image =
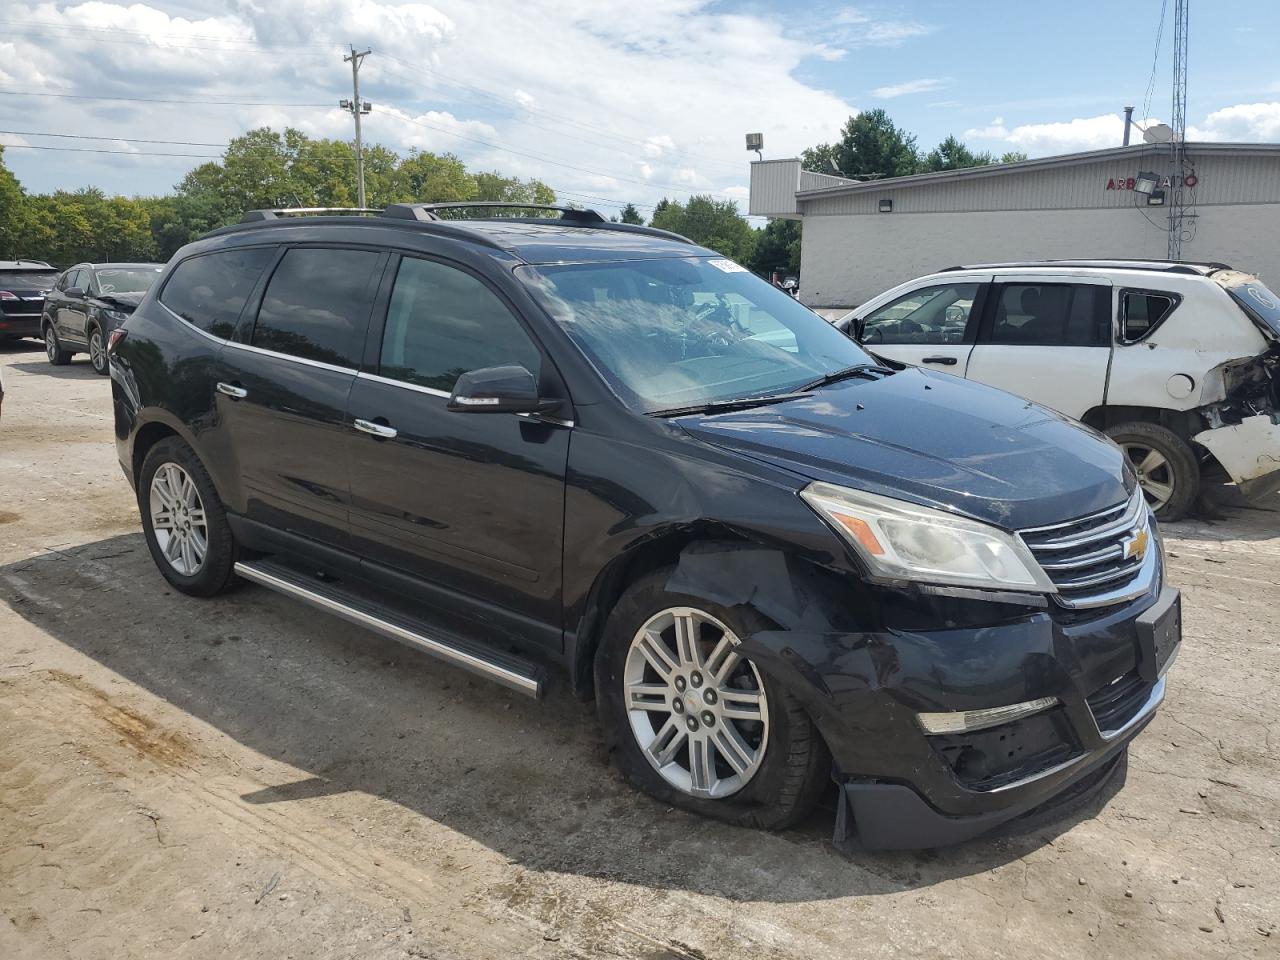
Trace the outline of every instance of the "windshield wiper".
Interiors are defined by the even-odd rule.
[[[711,401],[699,404],[657,410],[649,412],[648,416],[664,418],[697,414],[706,414],[753,408],[802,398],[807,395],[802,392],[788,393],[739,398],[727,400]]]
[[[809,391],[830,384],[857,377],[862,377],[868,379],[879,379],[875,375],[890,375],[896,372],[888,368],[870,364],[862,364],[835,371],[824,375],[798,388],[799,391]]]

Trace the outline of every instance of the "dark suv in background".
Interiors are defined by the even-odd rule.
[[[838,834],[872,846],[921,847],[953,842],[1103,782],[1161,701],[1180,634],[1179,592],[1166,585],[1157,527],[1119,448],[1088,428],[1006,393],[925,369],[887,370],[825,321],[738,265],[671,233],[607,222],[590,210],[487,219],[483,208],[395,204],[378,216],[288,216],[261,210],[182,249],[113,342],[111,369],[120,463],[136,490],[148,547],[166,580],[189,595],[212,596],[246,578],[535,697],[544,690],[547,663],[558,665],[580,695],[596,697],[603,733],[626,777],[660,800],[735,823],[775,828],[797,822],[833,777],[839,786]]]
[[[66,365],[76,353],[88,353],[93,370],[102,375],[108,374],[108,357],[106,347],[112,332],[125,321],[163,270],[163,264],[145,263],[84,263],[69,268],[59,278],[45,300],[39,331],[44,339],[49,362],[54,365]]]
[[[0,339],[13,339],[39,336],[41,332],[41,317],[46,295],[58,279],[57,271],[44,261],[17,260],[13,261],[0,261]]]

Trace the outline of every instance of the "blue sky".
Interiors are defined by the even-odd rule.
[[[398,150],[452,151],[473,167],[544,179],[565,198],[610,212],[629,200],[647,210],[663,196],[684,198],[696,192],[745,201],[748,170],[743,133],[762,130],[768,157],[792,156],[805,146],[834,138],[850,112],[882,106],[927,149],[952,132],[979,149],[1044,155],[1118,144],[1122,106],[1143,108],[1162,0],[1063,3],[989,2],[782,3],[688,0],[441,0],[180,0],[10,3],[0,6],[0,132],[7,163],[31,191],[97,185],[112,193],[167,193],[187,169],[218,153],[228,138],[256,125],[296,126],[312,135],[350,138],[351,122],[335,101],[350,94],[349,70],[340,59],[347,41],[374,48],[361,74],[365,95],[375,103],[365,137]],[[1280,25],[1280,2],[1192,0],[1188,125],[1193,139],[1280,141],[1280,73],[1273,50]],[[1167,22],[1149,110],[1155,119],[1169,119],[1172,22]]]

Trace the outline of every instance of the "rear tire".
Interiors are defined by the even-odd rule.
[[[44,332],[44,340],[47,358],[50,364],[56,366],[61,366],[69,364],[74,354],[62,348],[60,341],[51,325],[47,325]]]
[[[146,454],[139,477],[137,495],[146,541],[154,561],[165,579],[179,591],[194,596],[209,597],[228,590],[239,582],[233,572],[237,549],[222,503],[204,466],[191,448],[178,437],[168,437],[156,443]]]
[[[703,598],[669,592],[665,586],[672,572],[669,568],[653,572],[628,587],[609,616],[596,660],[597,708],[613,759],[630,783],[664,803],[736,825],[768,829],[783,829],[803,819],[815,804],[830,775],[830,756],[823,740],[799,700],[748,658],[738,657],[731,668],[726,655],[715,656],[721,641],[729,639],[725,651],[735,650],[737,640],[769,625],[743,608],[728,609]],[[651,657],[636,653],[642,637],[652,638],[656,633],[676,668],[664,678],[653,670]],[[697,661],[679,656],[677,617],[684,615],[694,627],[688,634],[700,650]],[[665,749],[656,746],[668,722],[674,725],[668,744],[681,744],[660,769]],[[635,709],[637,686],[656,692],[642,694],[646,707]],[[697,764],[693,750],[696,742],[702,762]],[[733,764],[727,757],[731,751],[739,752]]]
[[[1122,447],[1128,460],[1138,474],[1140,484],[1157,518],[1162,521],[1178,520],[1185,516],[1195,502],[1200,488],[1200,467],[1194,452],[1188,443],[1172,431],[1160,425],[1146,422],[1130,422],[1107,428],[1106,434]]]

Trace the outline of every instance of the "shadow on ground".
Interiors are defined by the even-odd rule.
[[[25,373],[48,376],[59,379],[88,380],[106,379],[94,371],[87,357],[76,357],[70,364],[62,366],[55,366],[45,361],[26,361],[9,364],[10,369],[21,371]]]
[[[833,813],[823,809],[801,828],[775,836],[726,826],[664,807],[633,791],[608,764],[591,706],[577,702],[561,684],[536,703],[255,586],[206,602],[174,593],[156,572],[140,533],[41,555],[0,567],[0,600],[49,635],[258,753],[290,765],[304,774],[244,794],[249,804],[284,804],[354,791],[385,799],[461,833],[529,868],[611,879],[653,888],[690,890],[740,901],[796,902],[895,892],[982,872],[1025,855],[1101,809],[1124,777],[1072,814],[1021,836],[1004,836],[934,852],[836,854],[830,843]],[[334,816],[381,842],[408,843],[401,825],[380,838],[375,808],[359,803],[340,806]]]

